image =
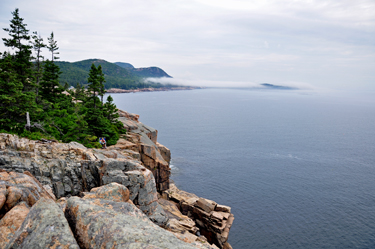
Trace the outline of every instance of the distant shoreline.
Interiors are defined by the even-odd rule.
[[[186,86],[183,86],[179,87],[173,87],[169,88],[165,87],[159,88],[148,88],[136,89],[128,90],[116,88],[113,88],[106,90],[106,93],[127,93],[146,92],[150,92],[161,91],[165,91],[184,90],[190,90],[199,89],[203,89],[203,87],[196,87]]]

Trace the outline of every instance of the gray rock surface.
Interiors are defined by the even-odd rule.
[[[70,197],[68,201],[65,214],[81,248],[168,248],[172,249],[179,248],[197,248],[192,245],[183,242],[171,233],[153,224],[141,211],[131,204],[123,202],[115,202],[107,200],[97,199],[81,199],[77,197]]]
[[[76,196],[83,192],[88,192],[92,189],[112,182],[116,182],[123,185],[129,189],[130,193],[130,199],[143,211],[153,219],[157,224],[162,225],[166,224],[168,218],[157,202],[157,192],[155,180],[151,171],[141,164],[143,163],[135,159],[125,151],[108,149],[108,150],[89,149],[78,143],[72,142],[68,144],[58,143],[41,143],[37,141],[33,141],[13,135],[0,133],[0,168],[9,171],[24,172],[29,171],[42,185],[49,186],[53,191],[56,198]],[[1,194],[3,190],[0,189],[0,205],[4,205]],[[16,194],[18,190],[11,192]],[[42,186],[43,192],[46,192]]]
[[[7,249],[14,248],[23,248],[27,249],[31,248],[35,249],[56,248],[61,248],[78,249],[79,247],[76,241],[67,221],[64,216],[64,214],[57,204],[53,200],[42,198],[31,208],[21,226],[16,232],[5,248]]]

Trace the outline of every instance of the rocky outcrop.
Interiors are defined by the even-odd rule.
[[[24,200],[9,210],[0,221],[0,248],[91,248],[203,248],[215,248],[204,242],[185,243],[172,233],[154,224],[129,198],[129,190],[123,185],[116,183],[112,183],[93,189],[89,192],[82,193],[82,198],[77,197],[61,198],[57,203],[51,198],[44,198],[36,195],[36,203],[31,202],[31,210]],[[28,174],[17,173],[18,178],[28,179]],[[29,184],[34,184],[33,190],[41,184],[36,181]],[[14,171],[7,174],[12,176]]]
[[[117,202],[100,199],[81,199],[77,197],[70,197],[66,209],[66,216],[76,236],[78,242],[81,248],[168,248],[172,249],[177,248],[196,248],[192,246],[181,241],[172,234],[161,228],[155,225],[138,209],[135,206],[125,202]]]
[[[234,217],[231,213],[231,207],[220,205],[213,201],[204,198],[200,198],[193,194],[180,190],[172,183],[169,189],[163,192],[162,197],[166,200],[159,200],[159,202],[170,218],[166,227],[171,231],[182,234],[186,234],[188,232],[194,235],[200,234],[207,238],[208,242],[216,244],[220,248],[230,248],[228,241],[229,231],[233,223]],[[189,239],[194,241],[198,240],[197,236],[189,235]]]
[[[24,217],[27,213],[26,208],[32,207],[40,198],[53,201],[57,199],[56,204],[64,213],[72,211],[70,204],[72,195],[82,197],[75,200],[83,205],[89,203],[101,206],[117,206],[121,204],[108,204],[107,202],[121,203],[123,207],[132,207],[127,211],[135,209],[147,216],[147,220],[168,230],[176,237],[182,241],[191,243],[196,247],[203,244],[206,249],[207,242],[213,243],[220,248],[231,248],[227,242],[228,234],[233,221],[233,216],[229,207],[219,205],[214,202],[177,189],[169,180],[170,172],[169,163],[171,156],[169,149],[157,142],[158,131],[139,122],[139,116],[125,112],[119,111],[121,121],[128,131],[116,144],[105,150],[99,149],[89,149],[76,142],[66,143],[59,143],[55,141],[33,141],[10,134],[0,134],[0,217],[5,219],[0,225],[4,240],[9,241],[11,236],[20,224],[9,227],[9,222],[18,212],[20,217]],[[12,242],[15,247],[24,243],[18,238],[19,244]]]
[[[126,136],[127,147],[122,147],[121,149],[135,150],[139,156],[144,166],[153,173],[158,191],[168,190],[169,186],[169,182],[170,170],[169,166],[170,156],[170,151],[164,146],[158,143],[157,140],[158,131],[157,130],[138,121],[139,116],[134,114],[130,114],[121,110],[119,119],[124,125],[128,132]],[[118,149],[118,146],[114,146],[109,148]],[[125,141],[120,141],[120,143],[125,145]]]
[[[5,215],[0,221],[0,248],[5,248],[5,247],[14,234],[19,228],[29,212],[29,207],[25,202],[21,202],[14,207],[8,212]]]
[[[52,199],[41,198],[30,210],[30,211],[21,225],[5,248],[59,248],[67,248],[71,249],[79,247],[76,241],[62,210],[60,208]]]
[[[0,169],[0,218],[2,218],[5,214],[19,203],[24,202],[29,206],[33,205],[42,197],[50,199],[53,199],[43,187],[29,172],[25,172],[25,174],[14,172],[9,173],[5,171]]]
[[[123,185],[129,189],[130,193],[130,199],[143,211],[153,219],[157,224],[162,225],[167,222],[167,218],[164,212],[157,202],[157,193],[155,181],[151,172],[143,166],[141,162],[134,159],[131,154],[126,151],[112,150],[89,149],[75,142],[67,144],[59,143],[55,142],[43,143],[39,141],[34,141],[8,134],[0,134],[0,169],[11,171],[24,172],[28,171],[29,176],[35,180],[39,180],[47,188],[45,189],[40,183],[37,190],[28,190],[27,194],[22,194],[22,192],[12,186],[7,186],[8,196],[8,200],[4,205],[7,212],[11,207],[9,203],[15,198],[18,200],[30,199],[25,202],[35,202],[32,197],[39,194],[52,199],[46,190],[50,187],[57,198],[73,196],[79,195],[83,192],[88,192],[93,188],[101,186],[112,182],[116,182]],[[4,195],[1,193],[5,191],[0,187],[0,206]],[[17,182],[17,173],[13,172],[14,178]],[[23,188],[25,192],[28,189]]]
[[[83,199],[104,199],[111,200],[117,202],[128,202],[129,200],[129,190],[124,186],[120,184],[113,182],[108,184],[101,187],[90,189],[92,190],[88,193],[83,193]]]

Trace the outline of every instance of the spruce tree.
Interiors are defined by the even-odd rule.
[[[106,93],[104,85],[105,79],[103,71],[102,73],[102,68],[100,64],[97,69],[97,73],[99,84],[99,91],[98,95],[101,96],[101,102],[102,106],[104,104],[103,101],[104,94]]]
[[[89,72],[88,83],[89,99],[90,103],[92,100],[94,109],[96,109],[97,96],[100,91],[101,87],[100,86],[100,80],[98,76],[98,70],[94,64],[93,62],[92,64]]]
[[[30,31],[26,28],[27,24],[22,23],[24,19],[19,16],[19,11],[17,7],[13,13],[12,11],[13,18],[10,22],[10,28],[3,28],[4,31],[8,32],[9,38],[2,38],[5,46],[16,50],[14,58],[14,68],[17,74],[17,78],[23,83],[23,92],[31,92],[35,90],[35,85],[33,81],[32,62],[31,63],[32,55],[31,47],[33,46],[29,45],[30,37],[28,33]]]
[[[104,116],[112,123],[116,123],[116,121],[119,116],[119,115],[117,112],[118,110],[116,106],[113,102],[113,99],[110,94],[107,98],[107,102],[105,103],[103,107],[104,111]]]
[[[51,34],[49,38],[48,39],[48,45],[47,47],[51,53],[51,59],[53,63],[54,59],[56,59],[56,60],[60,58],[56,56],[54,56],[60,53],[56,51],[60,48],[58,47],[57,46],[57,40],[56,42],[54,38],[54,34],[52,31]]]
[[[12,131],[17,133],[22,132],[24,125],[26,122],[26,112],[30,111],[34,107],[35,109],[33,95],[28,94],[23,92],[23,84],[19,79],[15,68],[14,67],[14,63],[13,56],[7,53],[5,53],[0,60],[0,130]]]
[[[19,15],[19,10],[17,8],[13,13],[12,11],[13,18],[10,22],[10,28],[4,28],[3,30],[7,32],[10,38],[2,38],[5,46],[15,50],[15,54],[11,55],[9,53],[5,53],[2,58],[0,63],[1,79],[0,85],[1,89],[1,106],[2,110],[1,118],[2,120],[7,119],[9,120],[8,124],[2,122],[2,127],[7,127],[16,132],[22,132],[24,125],[26,122],[26,112],[36,115],[39,111],[37,108],[35,101],[35,86],[32,68],[32,47],[29,43],[30,37],[26,28],[27,25],[23,23],[23,19]]]
[[[37,104],[39,102],[38,99],[39,91],[40,81],[42,77],[42,61],[44,58],[45,57],[41,55],[41,52],[42,48],[46,47],[46,44],[43,43],[43,39],[36,31],[32,33],[35,34],[32,36],[33,40],[33,47],[36,54],[34,58],[35,60],[35,68],[34,72],[36,81],[36,100]]]
[[[43,77],[40,83],[40,93],[43,98],[48,101],[52,103],[58,102],[58,99],[62,97],[61,94],[65,89],[60,85],[59,80],[59,76],[61,73],[60,69],[55,63],[54,65],[53,59],[59,59],[53,55],[58,54],[57,49],[57,43],[54,39],[53,31],[48,39],[49,43],[47,46],[52,56],[52,60],[47,59],[44,65]]]

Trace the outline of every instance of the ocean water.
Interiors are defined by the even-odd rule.
[[[215,89],[121,94],[111,94],[118,108],[140,115],[140,121],[159,130],[158,141],[169,148],[172,153],[172,178],[181,189],[232,207],[235,218],[233,226],[230,232],[229,241],[234,249],[249,248],[375,248],[375,99],[369,94],[364,97],[332,92],[326,93],[291,91]]]

